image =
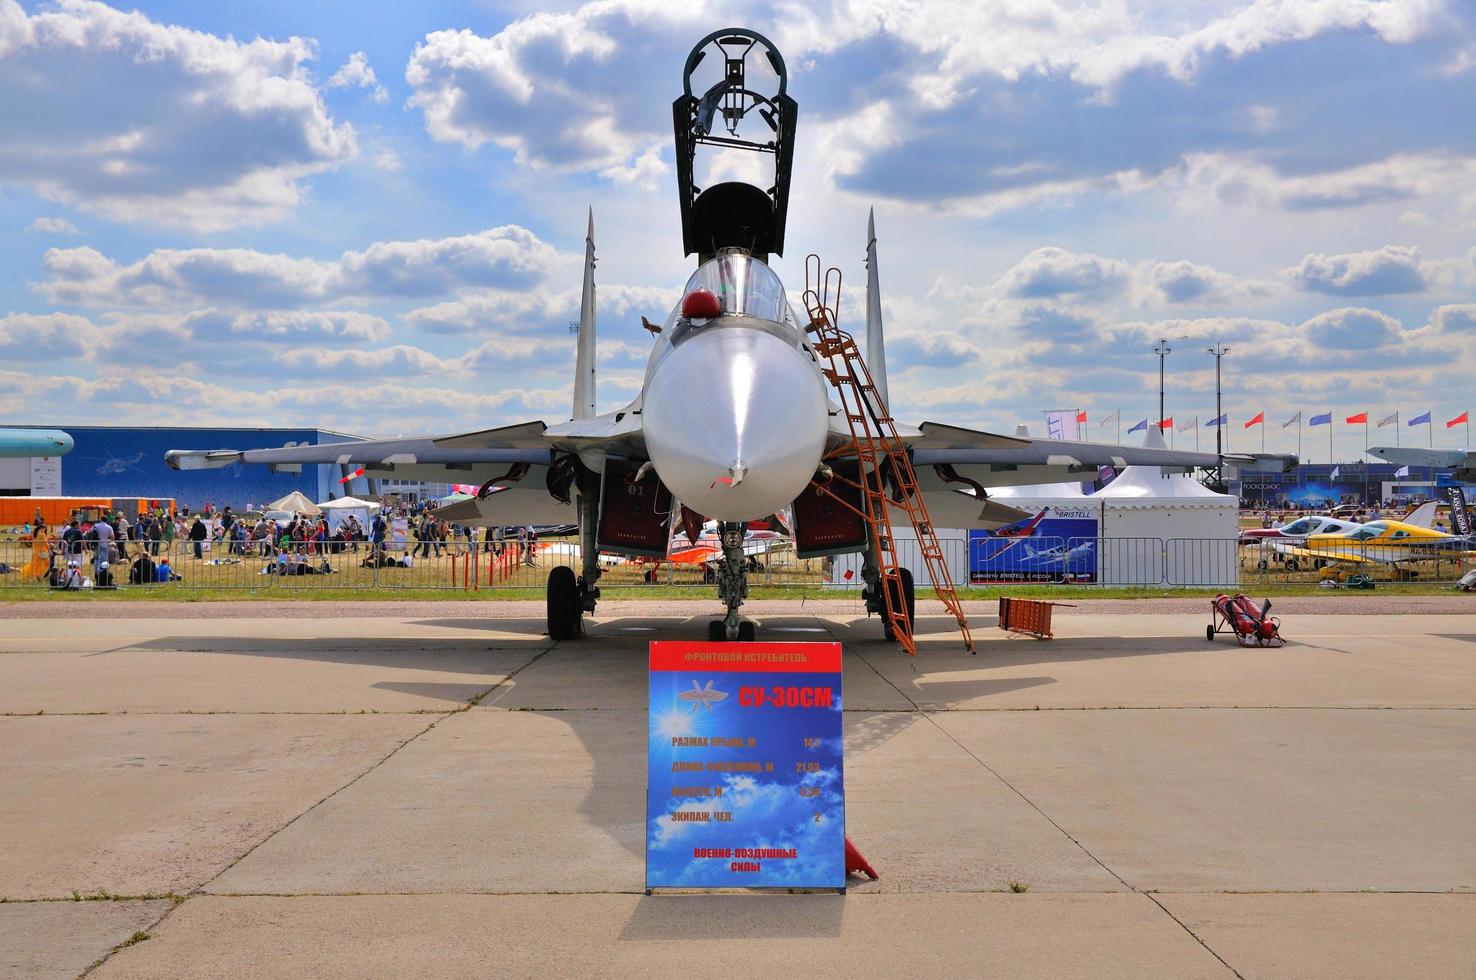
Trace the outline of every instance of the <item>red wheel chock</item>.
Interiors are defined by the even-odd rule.
[[[863,874],[873,880],[879,880],[879,876],[867,860],[857,849],[850,839],[845,837],[845,862],[847,875],[855,873]]]

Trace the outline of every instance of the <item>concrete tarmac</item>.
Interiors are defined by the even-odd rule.
[[[213,977],[747,974],[922,976],[1476,976],[1476,616],[1448,610],[1389,616],[1348,615],[1348,605],[1304,606],[1285,620],[1283,650],[1239,649],[1228,636],[1205,641],[1206,614],[1057,610],[1057,640],[1010,639],[977,615],[978,657],[965,654],[947,619],[923,617],[916,659],[881,640],[879,623],[833,605],[751,604],[765,639],[839,639],[845,644],[847,831],[883,875],[878,883],[854,879],[848,895],[643,895],[646,641],[702,637],[713,605],[676,603],[601,616],[583,642],[552,644],[524,609],[489,620],[444,603],[351,617],[280,617],[270,603],[235,604],[227,616],[109,618],[97,603],[80,619],[6,617],[0,639],[0,977]]]

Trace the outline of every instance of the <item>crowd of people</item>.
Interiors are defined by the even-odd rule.
[[[480,548],[499,557],[513,541],[524,564],[535,565],[537,535],[533,528],[489,528],[478,537],[478,529],[441,520],[423,503],[390,502],[365,523],[353,514],[331,523],[324,514],[259,515],[249,510],[240,516],[229,505],[218,508],[208,502],[197,514],[183,508],[177,515],[161,510],[139,514],[133,520],[118,510],[89,519],[77,515],[61,527],[49,527],[40,512],[22,529],[21,542],[30,545],[30,560],[17,570],[24,579],[44,579],[54,588],[108,588],[117,584],[119,574],[132,584],[180,581],[183,577],[175,566],[181,558],[237,563],[250,558],[262,559],[264,574],[295,575],[328,573],[334,570],[327,556],[364,552],[363,567],[412,567],[415,559],[467,554]]]

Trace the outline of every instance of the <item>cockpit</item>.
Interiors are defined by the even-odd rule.
[[[718,255],[704,263],[693,273],[682,290],[682,298],[669,314],[661,334],[672,345],[678,344],[689,335],[704,328],[706,324],[682,316],[683,302],[696,291],[704,290],[717,298],[720,315],[746,317],[784,325],[798,333],[798,322],[788,302],[782,282],[767,264],[743,252],[733,251]]]

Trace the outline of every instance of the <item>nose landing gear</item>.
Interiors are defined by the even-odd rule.
[[[725,619],[709,623],[709,639],[715,641],[725,640],[752,641],[757,633],[753,622],[740,620],[738,609],[748,596],[747,579],[748,564],[742,544],[747,530],[742,522],[724,522],[719,523],[719,539],[723,556],[717,561],[716,574],[719,597],[727,607]]]

